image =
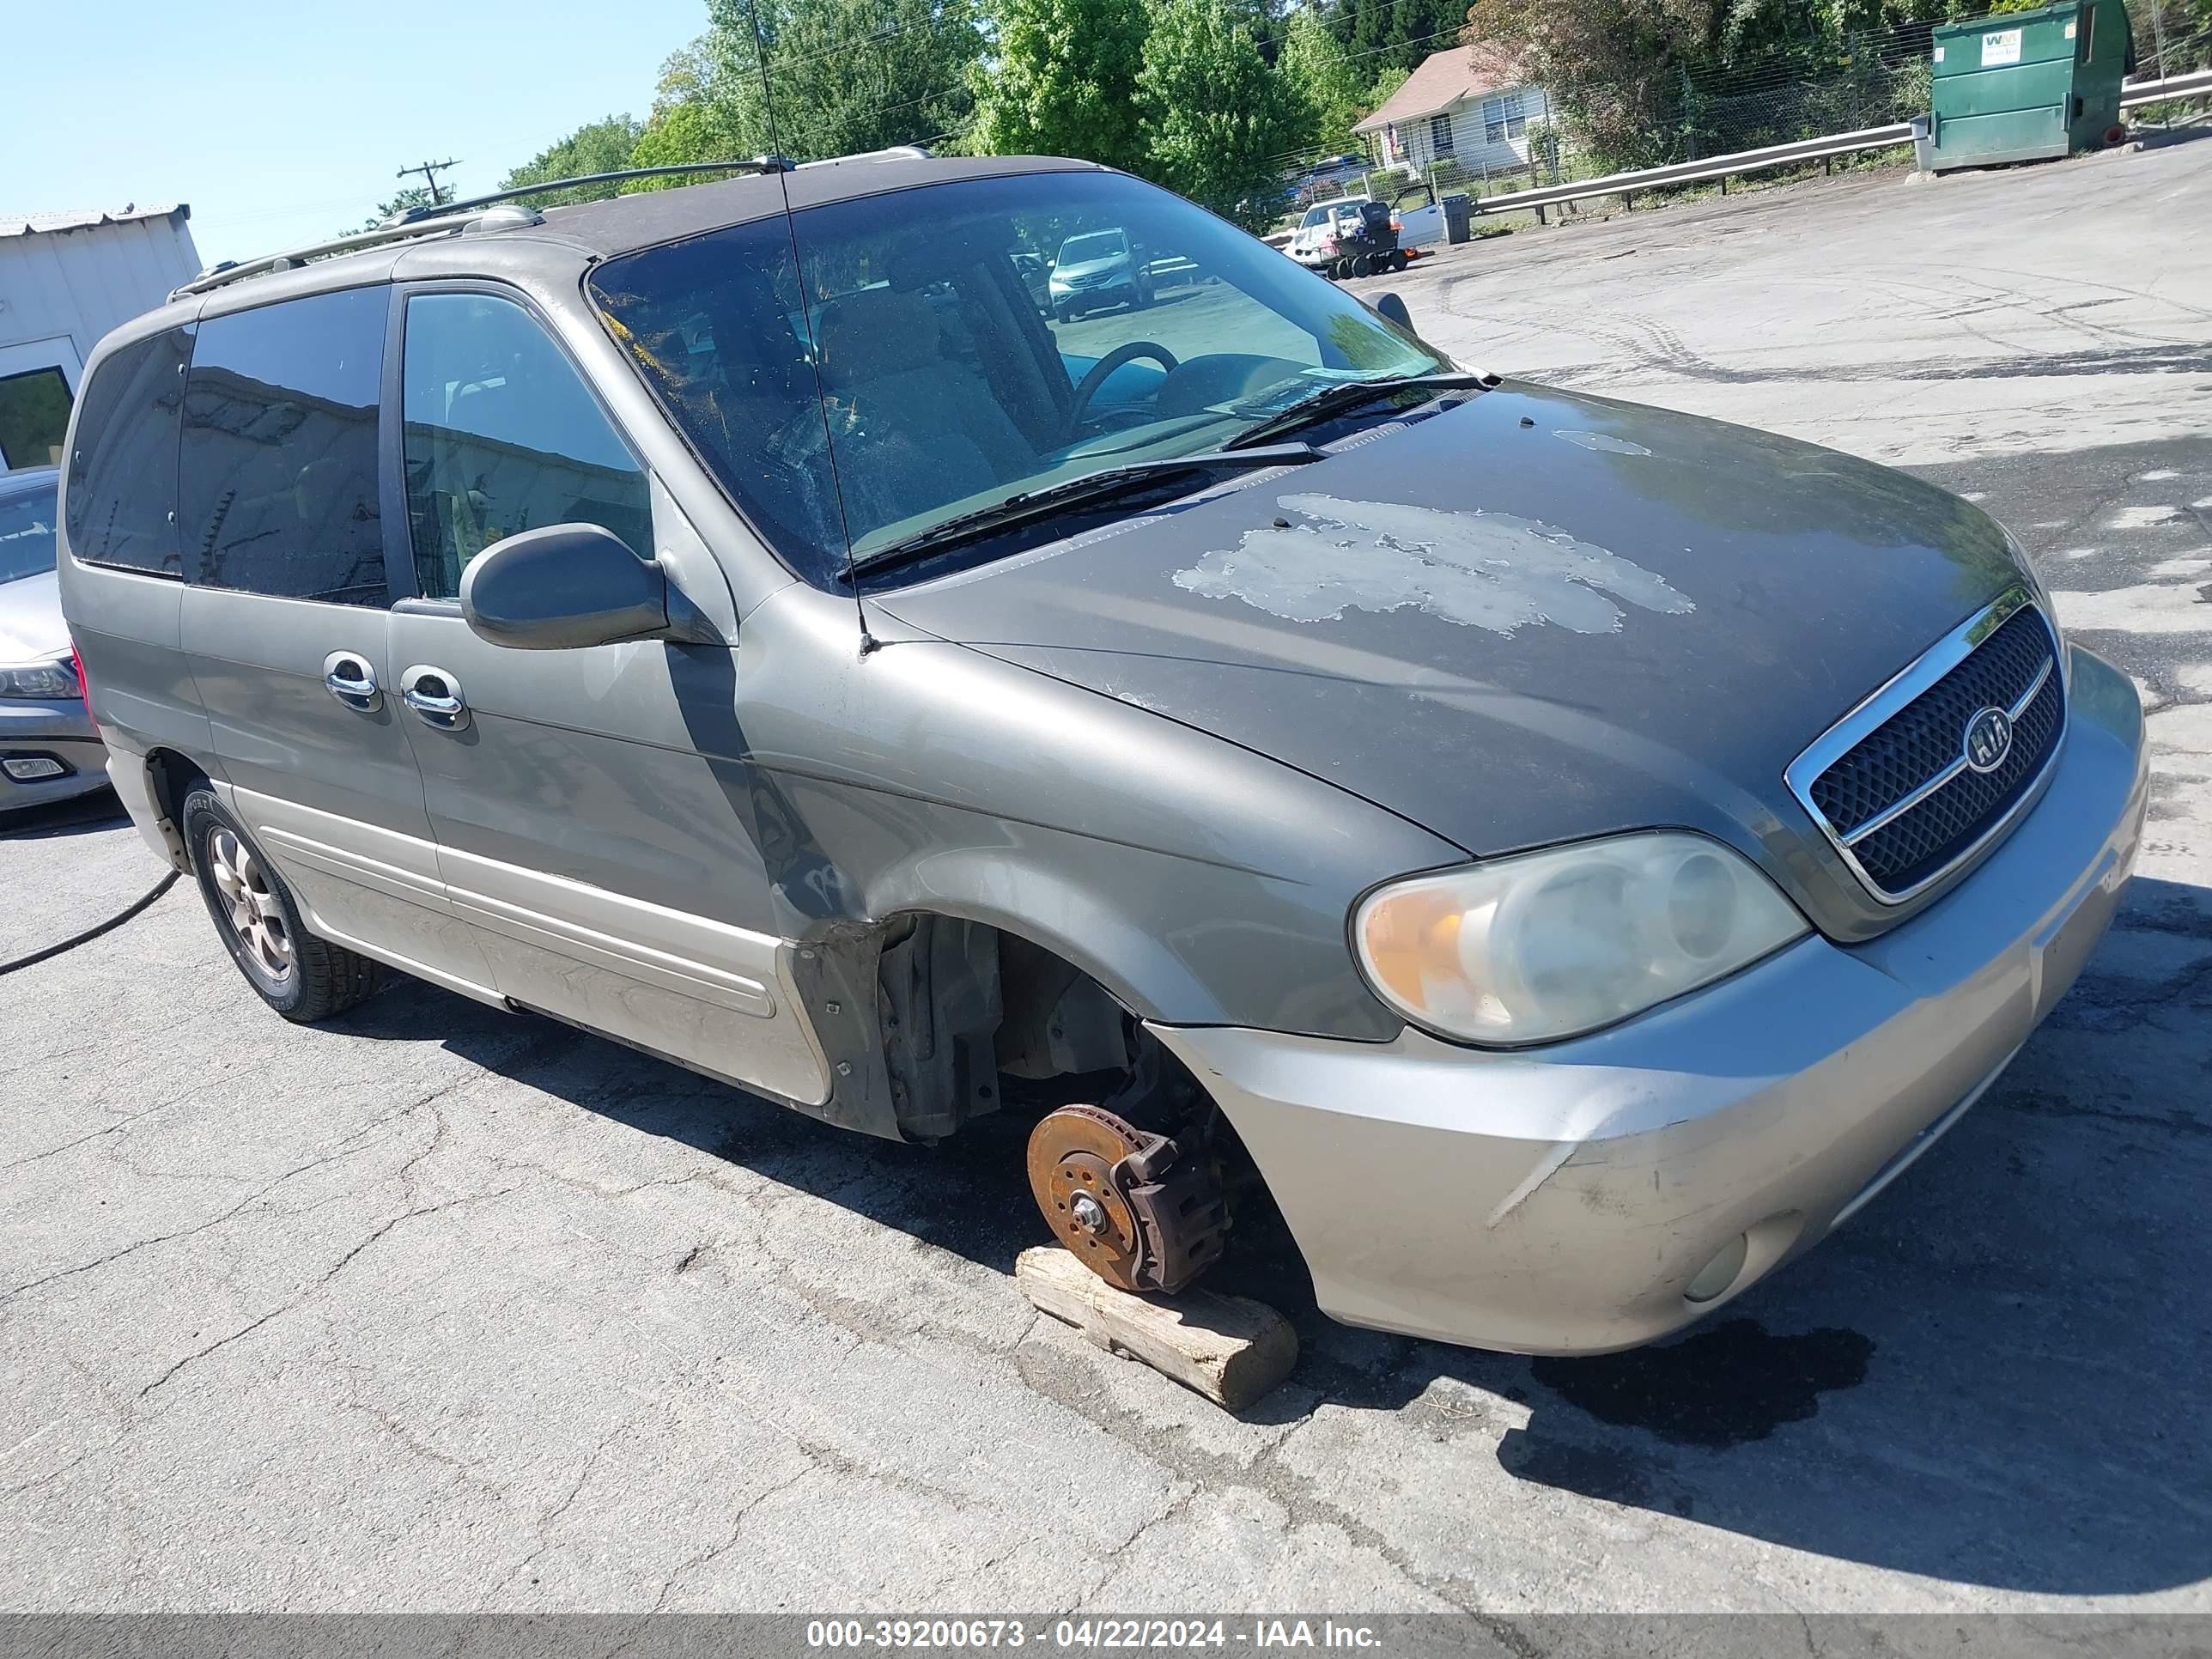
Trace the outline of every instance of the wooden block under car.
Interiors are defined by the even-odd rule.
[[[1192,1288],[1173,1296],[1129,1293],[1104,1282],[1061,1246],[1025,1249],[1017,1259],[1015,1277],[1027,1298],[1041,1310],[1075,1327],[1096,1344],[1145,1364],[1232,1411],[1243,1409],[1279,1383],[1293,1368],[1298,1350],[1294,1331],[1279,1312],[1248,1298]]]

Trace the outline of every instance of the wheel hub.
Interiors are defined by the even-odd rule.
[[[1109,1282],[1126,1291],[1177,1291],[1221,1255],[1227,1221],[1219,1182],[1204,1158],[1185,1155],[1176,1141],[1138,1128],[1114,1114],[1090,1105],[1060,1108],[1039,1121],[1028,1141],[1027,1165],[1033,1196],[1054,1231],[1079,1259]]]
[[[271,979],[281,982],[292,970],[293,950],[281,908],[258,860],[238,837],[227,830],[218,830],[209,837],[210,872],[223,904],[227,921],[241,947],[259,969]]]

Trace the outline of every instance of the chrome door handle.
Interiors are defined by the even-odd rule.
[[[415,665],[406,669],[400,678],[400,696],[428,724],[441,730],[459,731],[470,725],[470,714],[460,684],[456,678],[446,671],[430,665]]]
[[[331,653],[324,659],[324,681],[327,690],[340,702],[360,712],[374,712],[381,706],[382,696],[373,666],[363,655],[340,649]]]

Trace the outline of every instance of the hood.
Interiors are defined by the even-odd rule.
[[[69,655],[70,642],[60,604],[57,574],[48,571],[0,584],[0,664],[16,665],[42,662]]]
[[[1633,404],[1510,384],[1430,417],[1358,434],[1323,459],[1093,533],[882,596],[884,607],[919,628],[1210,732],[1346,788],[1481,855],[1619,830],[1669,825],[1705,829],[1756,854],[1797,890],[1840,872],[1782,775],[1805,745],[1957,623],[2020,579],[2000,527],[1975,507],[1905,475],[1793,440]],[[1867,903],[1855,890],[1813,900],[1846,933],[1872,931],[1838,912]]]

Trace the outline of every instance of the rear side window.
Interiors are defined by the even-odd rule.
[[[373,288],[312,295],[202,321],[186,390],[182,447],[182,523],[191,580],[205,586],[327,603],[382,606],[388,599],[378,491],[378,416],[387,289]]]
[[[403,372],[404,447],[413,554],[421,592],[425,598],[456,597],[461,573],[480,551],[510,535],[558,523],[592,523],[611,531],[643,559],[653,556],[649,490],[646,476],[569,359],[523,306],[480,293],[413,295],[406,304]]]
[[[81,562],[180,574],[178,499],[179,423],[193,333],[189,325],[121,346],[100,362],[82,392],[67,477],[65,522],[71,554]]]

